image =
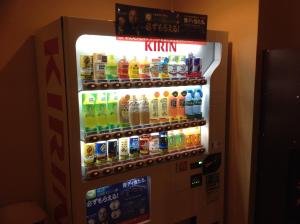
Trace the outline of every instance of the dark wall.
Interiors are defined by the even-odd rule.
[[[262,158],[259,149],[259,130],[262,112],[263,108],[262,109],[263,77],[263,51],[266,49],[300,49],[300,1],[296,0],[288,0],[284,1],[274,0],[260,0],[259,19],[258,36],[257,57],[256,72],[255,89],[254,112],[253,139],[253,152],[252,163],[251,182],[250,205],[250,210],[252,214],[250,216],[250,223],[254,223],[255,203],[255,190],[257,186],[256,178],[260,172],[257,168],[258,159],[267,161],[267,158]],[[269,203],[276,203],[276,194]],[[288,159],[288,155],[283,153],[282,158]],[[270,155],[270,158],[277,159],[274,155]],[[282,77],[284,78],[286,72],[282,72]],[[276,172],[276,167],[273,167],[273,172]],[[273,211],[274,216],[277,214]]]

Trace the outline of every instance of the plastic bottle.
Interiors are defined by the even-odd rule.
[[[168,152],[172,152],[172,151],[176,150],[176,136],[174,132],[175,131],[169,131],[167,132],[168,140]]]
[[[139,73],[140,79],[150,79],[150,62],[148,61],[146,55],[143,60],[140,62],[139,67]]]
[[[185,98],[185,114],[187,118],[188,119],[192,119],[194,118],[193,109],[194,100],[193,97],[193,91],[188,89],[187,94]]]
[[[110,129],[118,128],[119,127],[118,114],[118,97],[117,92],[107,92],[107,118],[108,124]]]
[[[185,128],[187,129],[183,129],[185,143],[184,144],[185,148],[191,148],[193,146],[192,143],[191,133],[190,128]]]
[[[149,107],[150,114],[150,123],[154,124],[159,123],[159,98],[160,94],[157,90],[152,96],[150,102],[150,106],[149,104],[150,108]]]
[[[150,122],[150,118],[149,103],[147,98],[145,94],[143,94],[140,101],[140,106],[139,104],[140,108],[139,107],[140,115],[140,122],[142,125],[145,124],[149,124]]]
[[[176,136],[176,148],[179,150],[183,150],[185,146],[184,143],[185,145],[185,140],[184,136],[183,129],[178,129],[180,130],[174,130],[174,132]]]
[[[128,71],[129,67],[129,65],[128,61],[127,61],[125,56],[123,56],[123,57],[120,61],[119,59],[118,66],[118,75],[119,79],[124,80],[129,79]]]
[[[170,121],[174,121],[178,120],[177,111],[178,113],[178,106],[177,101],[178,93],[177,91],[173,91],[169,96],[168,103],[169,104],[168,107],[168,113]]]
[[[160,59],[158,58],[154,58],[151,60],[150,67],[150,74],[152,79],[160,78],[159,77],[159,67]]]
[[[119,101],[119,118],[121,127],[125,128],[128,127],[129,127],[129,105],[130,95],[126,94],[126,95],[121,97]]]
[[[114,55],[109,55],[107,59],[107,64],[105,66],[105,76],[107,80],[117,80],[118,78],[117,64],[115,59]]]
[[[186,78],[187,69],[185,56],[182,56],[178,57],[178,59],[177,64],[178,62],[177,69],[177,77],[180,78]]]
[[[82,96],[82,118],[83,126],[84,130],[86,133],[96,131],[96,127],[95,110],[95,106],[94,108],[95,100],[95,95],[90,93],[83,93]]]
[[[202,108],[201,110],[202,104],[202,97],[203,95],[201,89],[196,89],[194,93],[194,97],[193,112],[194,117],[200,119],[202,118]]]
[[[139,107],[139,103],[136,97],[136,95],[132,95],[129,102],[129,121],[131,126],[136,126],[140,125],[140,118]]]
[[[97,126],[97,131],[100,132],[107,130],[107,109],[106,96],[106,92],[101,91],[96,94],[95,111],[96,120]]]
[[[164,57],[164,59],[163,57],[159,64],[159,77],[162,79],[169,78],[168,69],[168,64],[169,60],[168,57]]]
[[[180,120],[184,120],[186,119],[185,110],[185,97],[187,93],[186,91],[180,90],[178,95],[177,98],[177,115]]]
[[[132,79],[139,79],[139,64],[137,60],[136,61],[136,57],[134,57],[129,63],[129,78]]]
[[[193,127],[195,128],[191,128],[191,143],[193,147],[196,147],[200,146],[201,143],[199,142],[201,142],[200,137],[200,127]]]
[[[160,122],[164,123],[165,122],[169,121],[168,110],[168,99],[169,93],[168,91],[164,91],[163,94],[160,95],[159,102],[159,108],[158,106],[159,116]]]
[[[178,64],[176,60],[179,57],[177,56],[170,56],[170,60],[168,66],[169,79],[170,78],[177,78],[177,66]]]

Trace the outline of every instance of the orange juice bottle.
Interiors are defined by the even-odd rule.
[[[192,147],[197,147],[199,144],[199,139],[197,133],[197,128],[195,127],[191,128],[190,129],[191,139],[191,143]]]
[[[177,114],[178,110],[178,106],[177,101],[178,93],[177,91],[173,91],[169,96],[168,114],[170,119],[170,121],[174,121],[178,120]]]
[[[185,148],[191,148],[193,146],[192,143],[192,138],[190,128],[185,128],[187,129],[183,129],[184,137],[185,143],[184,141]]]
[[[186,91],[181,91],[183,90],[179,91],[179,93],[177,97],[177,115],[180,120],[184,120],[186,119],[185,110],[185,101]]]

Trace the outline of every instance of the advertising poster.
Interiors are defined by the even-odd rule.
[[[207,16],[205,15],[187,13],[165,10],[150,8],[140,7],[120,4],[116,4],[116,36],[128,36],[141,37],[154,38],[152,37],[179,39],[186,40],[205,41],[207,32]]]
[[[111,185],[103,187],[93,190],[87,192],[86,197],[86,204],[87,224],[130,224],[137,223],[145,221],[149,219],[149,205],[149,187],[150,183],[149,182],[148,177],[139,177],[124,182]]]

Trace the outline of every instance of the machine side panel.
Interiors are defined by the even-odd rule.
[[[40,106],[42,130],[43,154],[47,210],[51,223],[55,223],[59,224],[72,222],[70,194],[69,154],[67,120],[67,116],[64,63],[62,39],[61,20],[57,20],[37,33],[36,38],[36,49],[37,67],[39,84]]]

